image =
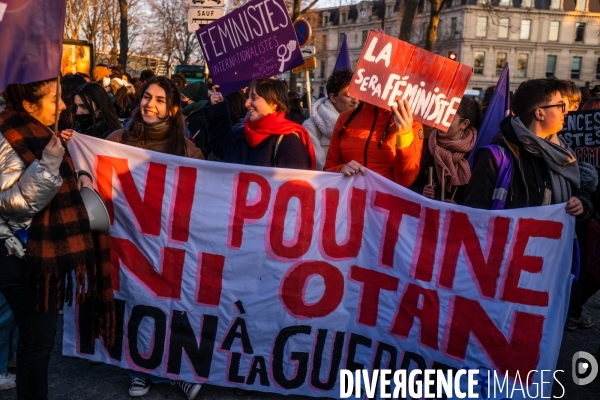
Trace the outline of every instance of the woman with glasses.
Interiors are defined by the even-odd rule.
[[[479,104],[474,100],[468,97],[463,97],[454,118],[446,132],[434,129],[424,143],[420,171],[415,182],[410,189],[431,199],[442,200],[442,182],[444,182],[445,191],[444,196],[445,201],[462,204],[463,200],[464,190],[471,176],[471,169],[467,160],[467,156],[474,146],[477,138],[477,133],[481,120],[481,112]]]
[[[538,79],[523,82],[514,94],[511,105],[513,116],[506,117],[501,123],[499,132],[492,141],[492,145],[481,150],[476,157],[471,179],[465,191],[465,205],[485,209],[509,209],[566,203],[565,211],[579,220],[588,219],[591,213],[591,201],[589,193],[580,190],[580,170],[573,152],[558,136],[563,127],[566,105],[561,95],[561,82],[553,80]]]

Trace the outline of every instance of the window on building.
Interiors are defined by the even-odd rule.
[[[430,1],[425,1],[425,13],[428,14],[431,10],[431,5]]]
[[[474,54],[475,54],[474,59],[474,69],[473,74],[478,75],[483,75],[484,73],[485,56],[485,52],[476,51]]]
[[[499,2],[499,6],[510,6],[510,0],[500,0]]]
[[[548,8],[556,10],[560,9],[561,1],[562,0],[550,0],[550,7]]]
[[[355,34],[354,41],[355,44],[358,44],[358,34]]]
[[[551,21],[550,20],[548,41],[558,41],[559,36],[560,22],[561,21]]]
[[[509,26],[509,18],[500,18],[498,24],[498,38],[501,39],[506,39],[508,38]]]
[[[586,11],[586,0],[576,0],[576,5],[575,3],[576,11]]]
[[[596,79],[600,79],[600,58],[597,59],[596,75]]]
[[[451,29],[450,33],[451,37],[454,37],[457,32],[457,19],[458,18],[454,17],[452,18],[451,19]]]
[[[518,55],[517,66],[517,77],[526,77],[527,75],[528,58],[528,54],[526,54],[522,53]]]
[[[322,48],[325,50],[327,50],[327,35],[322,35]]]
[[[341,14],[342,18],[341,17],[342,22],[340,23],[345,24],[347,24],[347,13],[345,12]]]
[[[427,37],[428,26],[429,24],[428,22],[424,22],[422,26],[422,36],[421,40],[424,41],[426,41]]]
[[[362,45],[364,46],[366,42],[368,34],[369,31],[367,30],[363,30],[362,33]]]
[[[571,71],[571,79],[580,79],[581,65],[582,61],[582,57],[574,57],[572,58]]]
[[[485,17],[479,16],[477,20],[476,35],[476,37],[486,37],[487,35],[487,17]]]
[[[387,5],[387,17],[391,17],[393,14],[394,10],[394,6],[392,5]]]
[[[321,59],[320,68],[320,78],[325,78],[326,70],[326,59],[322,60]]]
[[[496,69],[495,73],[498,77],[502,72],[507,61],[507,53],[505,52],[499,52],[498,54],[497,52],[496,65]]]
[[[322,23],[324,26],[328,24],[329,20],[329,15],[323,15],[323,21]]]
[[[584,40],[585,32],[585,28],[586,24],[584,23],[579,22],[577,23],[576,24],[576,30],[575,41],[578,42],[583,42]]]
[[[546,78],[549,78],[555,76],[556,68],[557,56],[555,55],[549,55],[547,56],[546,69]]]
[[[530,38],[531,24],[531,20],[523,19],[522,21],[521,19],[520,39],[523,40],[529,40]]]

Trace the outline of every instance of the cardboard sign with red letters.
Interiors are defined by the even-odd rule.
[[[407,99],[411,105],[414,120],[446,132],[455,114],[473,71],[472,67],[467,66],[371,29],[350,86],[349,95],[379,107],[388,109],[399,100]]]

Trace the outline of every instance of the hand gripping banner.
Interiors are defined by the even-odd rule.
[[[478,210],[429,200],[371,172],[351,178],[332,173],[254,167],[186,159],[78,135],[68,143],[76,167],[93,173],[97,190],[106,201],[111,218],[111,250],[117,314],[117,341],[110,349],[91,339],[84,309],[66,306],[63,354],[95,360],[158,376],[261,391],[322,397],[340,397],[340,369],[480,369],[480,398],[527,398],[526,390],[541,389],[549,396],[553,373],[558,356],[571,283],[570,266],[574,219],[566,214],[563,205],[496,212]],[[489,393],[485,381],[492,371],[513,389],[513,393]]]

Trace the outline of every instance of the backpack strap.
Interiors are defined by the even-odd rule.
[[[483,147],[483,149],[490,150],[498,167],[498,174],[492,198],[492,210],[502,210],[505,208],[508,191],[512,176],[512,159],[505,148],[494,144]]]

